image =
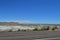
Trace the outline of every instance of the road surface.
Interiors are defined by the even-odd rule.
[[[19,31],[21,32],[0,32],[0,40],[44,40],[42,39],[47,40],[57,40],[55,39],[60,40],[59,37],[60,39],[60,31],[29,31],[25,32]]]
[[[34,40],[60,40],[60,37],[56,37],[52,38],[48,38],[36,39]]]

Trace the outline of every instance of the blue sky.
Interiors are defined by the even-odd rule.
[[[15,21],[22,22],[26,22],[29,23],[27,22],[36,23],[42,23],[55,24],[60,24],[60,0],[0,0],[0,21],[3,21],[1,22],[6,21]]]

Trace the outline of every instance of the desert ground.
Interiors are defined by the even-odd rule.
[[[27,32],[23,31],[19,31],[21,32],[0,32],[0,40],[32,40],[45,38],[49,38],[56,37],[60,37],[60,31],[25,31]]]

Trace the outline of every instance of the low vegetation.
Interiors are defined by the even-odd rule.
[[[12,32],[12,30],[7,31],[10,32]]]
[[[41,29],[37,28],[33,29],[33,31],[44,31],[49,30],[49,27],[45,28],[44,26],[43,28],[39,28]]]
[[[21,31],[19,28],[18,31]]]
[[[53,26],[52,28],[48,26],[46,27],[38,28],[38,27],[31,30],[29,29],[20,29],[20,28],[17,30],[13,31],[12,29],[7,32],[15,32],[18,31],[16,32],[23,31],[23,32],[30,31],[43,31],[54,30],[58,29],[58,27],[57,26]]]
[[[53,29],[51,30],[55,30],[58,29],[57,26],[55,26],[51,28]]]

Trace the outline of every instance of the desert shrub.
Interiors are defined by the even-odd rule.
[[[38,31],[43,31],[43,29],[39,29]]]
[[[34,28],[36,29],[33,29],[33,31],[38,31],[38,28]]]
[[[50,28],[49,25],[46,29],[47,30],[51,29]]]
[[[42,28],[40,29],[42,30],[46,30],[46,28],[44,27]]]
[[[21,31],[19,28],[18,31]]]
[[[52,27],[52,30],[58,29],[57,26],[53,26],[55,27]]]
[[[12,30],[7,31],[10,32],[12,32]]]
[[[58,29],[56,25],[54,28],[57,29]]]
[[[23,29],[23,30],[20,31],[27,31]]]
[[[45,31],[50,29],[49,25],[48,27],[43,27],[39,29],[40,28],[36,28],[32,30],[34,31]]]
[[[55,28],[52,28],[52,30],[55,30]]]
[[[44,31],[49,30],[49,26],[46,28],[44,27],[40,29],[40,31]]]

